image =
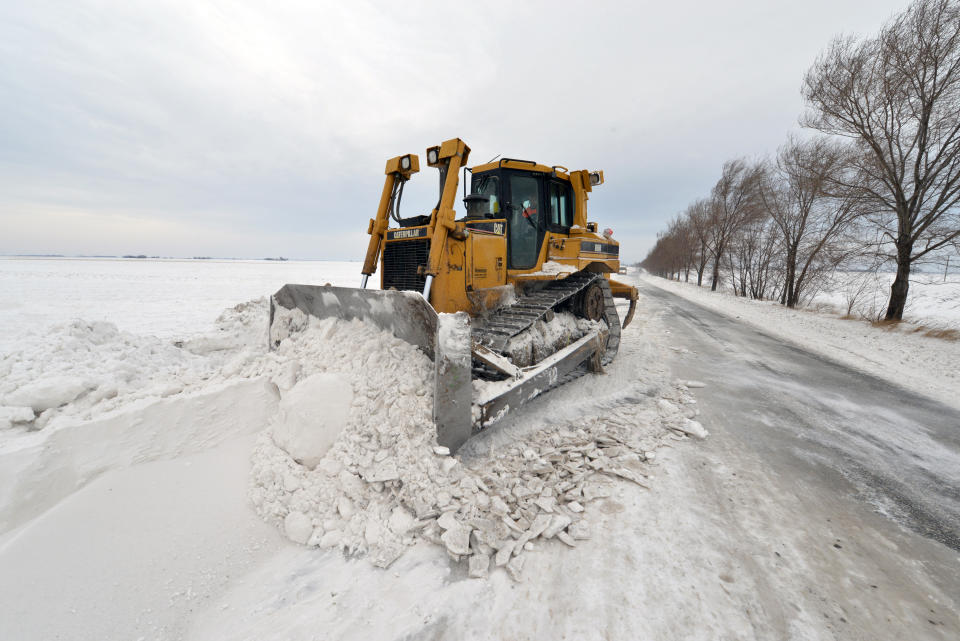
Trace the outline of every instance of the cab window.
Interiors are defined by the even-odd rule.
[[[499,217],[501,213],[499,198],[499,177],[490,175],[479,175],[473,177],[471,189],[472,193],[480,194],[489,196],[489,209],[488,213],[493,217]]]
[[[557,181],[551,181],[549,189],[550,191],[550,221],[552,226],[557,227],[569,228],[572,224],[573,218],[573,205],[571,192],[569,184]]]

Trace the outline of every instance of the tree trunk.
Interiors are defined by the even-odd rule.
[[[901,236],[897,241],[897,273],[891,288],[891,293],[886,313],[885,320],[902,320],[909,287],[909,278],[911,270],[912,244],[908,236]]]
[[[786,262],[786,271],[785,294],[786,306],[789,308],[795,308],[797,303],[795,286],[796,280],[796,273],[797,251],[794,247],[788,251]]]
[[[714,261],[713,268],[713,275],[712,282],[711,291],[716,291],[718,286],[719,278],[719,267],[720,261],[722,254],[718,252]]]

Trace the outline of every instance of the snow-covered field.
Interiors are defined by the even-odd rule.
[[[435,628],[485,638],[490,629],[487,610],[466,605],[486,602],[499,611],[495,636],[528,637],[534,632],[573,638],[626,638],[641,626],[670,629],[675,622],[657,617],[655,604],[669,598],[669,585],[655,595],[634,590],[631,573],[608,568],[600,578],[592,569],[611,564],[610,553],[625,553],[625,534],[643,526],[644,513],[623,508],[653,483],[660,445],[704,434],[690,389],[664,372],[656,320],[642,311],[624,334],[619,357],[604,376],[588,376],[534,402],[527,413],[473,440],[454,458],[437,446],[429,418],[432,366],[413,347],[360,324],[329,321],[306,324],[274,352],[266,352],[266,296],[286,281],[353,284],[357,263],[236,263],[10,259],[0,263],[6,341],[0,359],[0,639],[233,639],[397,638]],[[631,592],[655,607],[625,610],[612,620],[605,609]],[[517,602],[518,590],[535,597]]]
[[[890,287],[894,279],[893,272],[838,272],[829,279],[818,292],[809,306],[843,315],[848,314],[856,318],[876,320],[883,317],[888,302]],[[903,320],[914,328],[921,326],[925,329],[960,329],[960,274],[954,272],[947,275],[940,273],[915,273],[911,276],[908,300]]]
[[[832,359],[955,407],[960,407],[960,340],[925,335],[930,328],[950,329],[960,326],[960,277],[943,284],[941,277],[911,284],[911,302],[903,324],[896,326],[873,326],[867,320],[843,318],[847,307],[838,307],[845,296],[842,287],[820,296],[834,301],[834,307],[791,310],[772,301],[757,301],[734,296],[728,292],[711,292],[708,286],[698,287],[693,283],[673,281],[641,273],[642,281],[692,300],[701,305],[747,322],[771,334]],[[880,297],[887,281],[881,280],[862,294],[861,299]]]
[[[361,263],[316,261],[130,259],[0,257],[0,355],[21,346],[23,334],[43,332],[52,324],[69,322],[78,318],[88,321],[108,321],[122,330],[164,339],[179,338],[213,329],[213,322],[222,311],[239,303],[268,295],[287,283],[308,283],[359,286]]]

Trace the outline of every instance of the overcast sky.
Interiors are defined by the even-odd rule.
[[[840,33],[871,34],[908,2],[885,0],[570,3],[564,2],[300,2],[98,1],[0,2],[0,253],[125,254],[363,259],[367,222],[378,205],[386,157],[418,152],[424,167],[405,192],[403,214],[428,213],[436,198],[437,174],[425,166],[424,149],[456,136],[472,147],[471,165],[501,154],[579,169],[604,169],[607,182],[590,197],[590,218],[612,228],[627,261],[641,260],[669,218],[709,190],[726,158],[772,154],[796,124],[803,107],[799,92],[802,76],[831,37]]]

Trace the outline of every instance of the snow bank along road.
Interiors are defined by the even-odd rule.
[[[640,283],[645,302],[672,321],[672,373],[711,382],[697,393],[704,423],[713,435],[700,447],[685,451],[679,462],[690,475],[686,481],[717,502],[711,509],[695,498],[685,509],[707,510],[704,520],[724,539],[731,536],[738,540],[726,560],[763,588],[756,593],[760,638],[847,638],[884,639],[957,638],[960,633],[960,411],[779,341],[749,326],[645,283]],[[804,632],[788,623],[811,600],[823,616]]]

